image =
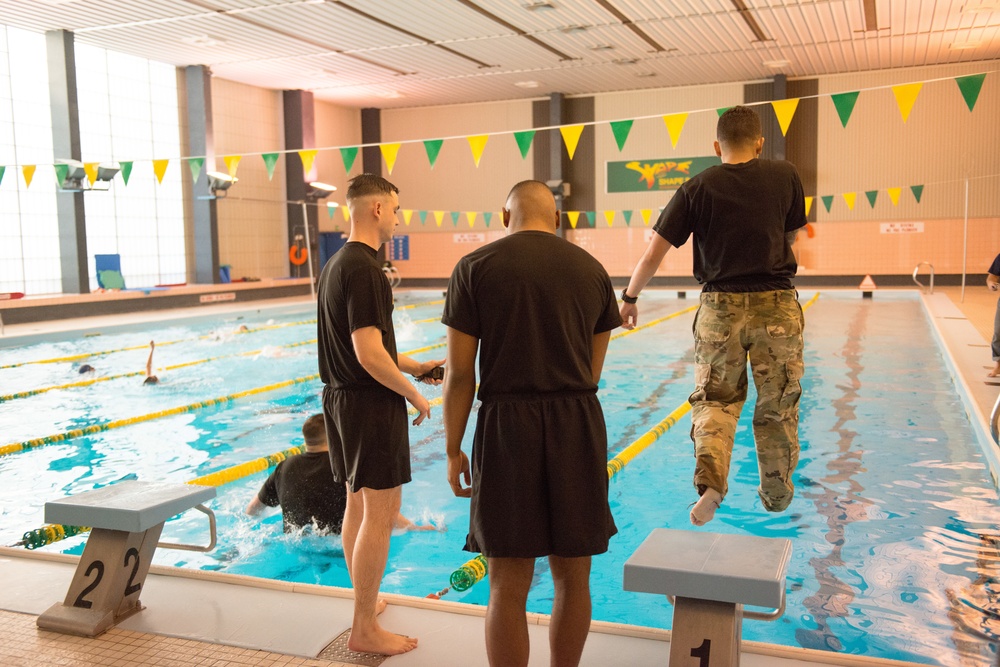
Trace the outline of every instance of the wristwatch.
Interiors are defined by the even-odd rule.
[[[627,287],[622,290],[621,297],[623,302],[628,304],[632,304],[637,303],[638,297],[632,297],[627,294]]]

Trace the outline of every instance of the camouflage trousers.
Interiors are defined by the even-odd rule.
[[[782,511],[790,504],[794,491],[792,476],[799,459],[798,424],[803,368],[803,315],[794,290],[748,293],[717,292],[701,294],[701,302],[693,327],[695,341],[696,387],[690,398],[692,418],[691,436],[694,443],[696,462],[694,485],[713,488],[725,497],[736,426],[748,389],[747,366],[749,362],[757,392],[753,423],[760,478],[758,493],[767,511]]]

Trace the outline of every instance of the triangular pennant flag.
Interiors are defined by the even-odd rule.
[[[666,115],[662,117],[670,136],[672,147],[676,148],[680,135],[688,116],[687,112],[678,114]]]
[[[335,211],[338,207],[335,203],[328,203],[326,207],[328,214],[328,218],[331,219],[334,217]]]
[[[845,129],[853,112],[860,90],[846,93],[832,94],[831,97],[843,126]]]
[[[478,167],[486,144],[489,138],[489,135],[477,135],[475,136],[468,136],[467,140],[469,144],[476,167]]]
[[[340,208],[344,222],[350,222],[350,211],[349,206],[345,205],[341,205]]]
[[[595,227],[596,213],[595,211],[586,211],[585,214],[587,218],[589,225],[591,228]]]
[[[925,185],[915,185],[913,186],[909,186],[915,198],[917,203],[920,203],[922,194]]]
[[[717,114],[720,117],[727,111],[733,107],[722,107],[717,109],[716,108]]]
[[[119,164],[124,184],[127,186],[133,166],[133,161],[119,161]]]
[[[409,227],[412,218],[413,210],[411,209],[403,209],[402,211],[405,225]]]
[[[630,222],[633,214],[633,210],[622,210],[622,214],[626,224],[626,226],[630,226]]]
[[[342,160],[344,166],[345,172],[349,172],[353,165],[359,152],[359,148],[355,146],[356,147],[345,147],[339,149]]]
[[[152,162],[154,173],[156,176],[158,183],[162,183],[162,181],[169,163],[169,159],[161,159],[157,160],[153,160]]]
[[[393,144],[380,144],[380,149],[389,174],[391,175],[401,144],[399,143],[395,143]]]
[[[22,168],[22,173],[27,187],[29,188],[36,170],[36,165],[23,165]],[[62,180],[66,180],[64,176],[60,181],[61,185]],[[68,172],[68,166],[62,165],[67,167],[67,174]]]
[[[644,226],[648,226],[651,217],[652,211],[651,209],[641,209],[640,212],[643,220]]]
[[[982,87],[986,74],[982,73],[980,74],[958,77],[955,79],[966,103],[970,111],[973,111]]]
[[[490,226],[491,220],[493,215],[493,211],[484,211],[483,214],[484,221],[487,228]],[[2,176],[2,173],[0,173],[0,176]]]
[[[894,206],[897,206],[901,192],[901,188],[897,187],[887,188],[887,191]]]
[[[69,166],[65,164],[54,164],[54,170],[58,188],[61,188],[68,174]],[[30,179],[26,174],[25,179],[27,184],[30,188]]]
[[[870,204],[871,208],[874,208],[877,200],[878,193],[877,189],[872,191],[865,191],[865,194]]]
[[[805,216],[808,217],[815,197],[809,196],[805,196]]]
[[[788,128],[797,108],[799,101],[798,97],[784,100],[772,101],[771,105],[776,115],[783,137],[787,134]]]
[[[528,151],[531,147],[535,134],[535,130],[529,130],[527,131],[519,131],[513,133],[523,159],[526,159]]]
[[[6,167],[2,165],[0,165],[0,184],[2,184],[2,182]]]
[[[856,192],[850,192],[846,193],[843,193],[843,197],[848,206],[849,210],[853,210],[856,198]]]
[[[318,151],[315,149],[305,149],[297,151],[297,152],[301,160],[304,174],[308,174],[312,169],[313,163]]]
[[[571,226],[571,228],[576,229],[580,213],[579,211],[567,211],[566,214]]]
[[[922,86],[922,82],[893,86],[892,89],[904,123],[906,122]]]
[[[478,213],[474,211],[467,211],[465,214],[470,228],[474,227],[474,226]]]
[[[444,211],[435,210],[433,212],[437,227],[441,227],[443,221],[444,215]]]
[[[87,177],[90,185],[93,186],[97,179],[99,163],[95,162],[88,162],[84,164],[84,170]]]
[[[821,196],[821,201],[822,201],[827,212],[829,213],[831,209],[832,204],[834,197],[833,195],[829,195],[825,196]]]
[[[197,158],[188,158],[187,160],[190,171],[194,182],[196,183],[200,174],[204,163],[204,158],[199,157]]]
[[[228,155],[223,157],[223,160],[231,177],[235,178],[238,167],[242,157],[241,155]],[[308,172],[309,168],[304,170]],[[310,167],[311,165],[311,158],[310,160]]]
[[[630,133],[631,128],[633,124],[634,120],[623,120],[619,121],[611,121],[610,124],[619,151],[623,150],[624,145]]]
[[[453,222],[453,226],[457,226],[458,221],[460,214],[458,211],[449,212]]]
[[[419,210],[418,213],[419,218],[421,223],[421,225],[425,225],[427,217],[428,211],[424,210]]]
[[[610,227],[613,226],[614,219],[616,211],[612,210],[604,210],[603,212],[608,226]]]
[[[265,163],[269,181],[272,180],[276,165],[279,158],[279,153],[262,153],[262,158]]]
[[[439,139],[435,139],[433,140],[425,140],[423,142],[430,166],[433,169],[441,148],[443,144],[443,140]]]
[[[580,137],[585,126],[581,124],[580,125],[560,126],[560,132],[570,160],[573,159]]]

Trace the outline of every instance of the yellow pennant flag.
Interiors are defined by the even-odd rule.
[[[395,143],[393,144],[380,144],[380,148],[383,158],[385,161],[388,172],[391,176],[401,143]]]
[[[856,198],[856,192],[850,192],[846,193],[843,193],[843,197],[848,206],[849,210],[853,210]]]
[[[772,101],[771,103],[780,126],[783,136],[786,135],[788,128],[797,108],[799,102],[799,98],[793,98],[784,100]]]
[[[687,118],[689,114],[685,113],[666,115],[662,117],[671,138],[672,147],[676,148],[679,138]]]
[[[474,211],[466,211],[466,215],[470,228],[474,226],[478,213]]]
[[[641,209],[640,212],[645,226],[648,226],[650,219],[652,211],[651,209]]]
[[[223,157],[223,160],[231,177],[235,178],[238,167],[242,156],[240,155],[228,155]]]
[[[154,173],[156,175],[158,183],[162,183],[162,181],[169,163],[169,159],[161,159],[157,160],[152,161]]]
[[[93,186],[96,181],[98,173],[98,167],[99,163],[95,162],[90,162],[88,163],[84,163],[84,170],[87,176],[90,185]]]
[[[467,140],[469,144],[476,167],[478,168],[486,144],[489,138],[489,135],[478,135],[476,136],[468,136]]]
[[[897,187],[887,188],[887,191],[894,206],[898,205],[899,198],[901,193],[901,188]]]
[[[301,150],[297,151],[302,163],[304,174],[308,174],[312,169],[313,163],[318,151],[315,149],[309,149],[305,150]],[[234,175],[232,171],[230,175]],[[238,162],[238,156],[236,156]],[[391,166],[390,168],[390,174],[391,172]]]
[[[411,208],[402,210],[405,225],[409,227],[413,212]]]
[[[580,211],[567,211],[566,214],[571,226],[571,228],[575,229],[577,225],[580,214]]]
[[[22,168],[22,173],[27,187],[29,188],[36,170],[36,165],[23,165]]]
[[[603,212],[608,226],[610,227],[613,225],[615,214],[615,210],[604,210]]]
[[[922,86],[921,82],[916,83],[893,86],[892,89],[904,123],[906,122]]]
[[[560,131],[570,160],[573,159],[580,137],[585,126],[581,124],[582,125],[561,126]]]
[[[435,210],[433,212],[436,224],[437,227],[441,227],[443,220],[445,211],[439,211]]]
[[[350,213],[348,205],[341,205],[340,210],[341,208],[342,216],[345,222],[350,222]]]
[[[810,196],[805,196],[805,215],[807,218],[810,213],[811,209],[814,199],[814,197]]]

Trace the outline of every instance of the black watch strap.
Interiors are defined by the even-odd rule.
[[[628,296],[627,291],[627,287],[622,290],[621,298],[624,303],[632,304],[637,303],[638,297],[634,297]]]

